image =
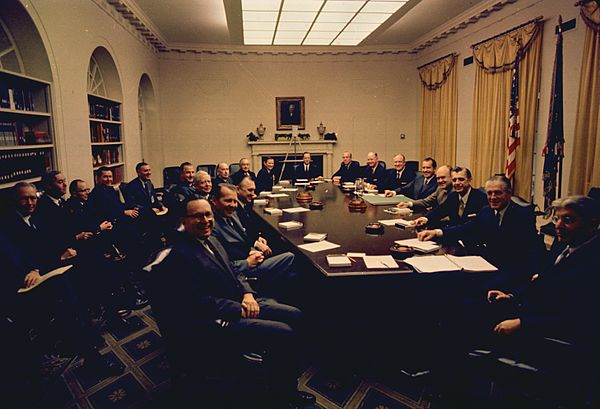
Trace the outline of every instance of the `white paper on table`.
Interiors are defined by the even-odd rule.
[[[310,209],[302,207],[292,207],[294,208],[290,208],[282,209],[282,210],[287,213],[292,213],[309,212],[310,210]]]
[[[411,257],[403,261],[412,266],[416,271],[424,273],[446,272],[451,271],[459,271],[462,269],[448,258],[443,255],[435,255],[431,256],[425,256]]]
[[[411,221],[403,219],[395,219],[397,225],[400,225],[406,228],[414,227],[416,226],[412,224]]]
[[[379,222],[386,226],[395,226],[396,222],[402,219],[388,219],[386,220],[378,220],[378,222]]]
[[[331,249],[336,248],[341,246],[338,244],[333,243],[326,240],[325,240],[317,242],[309,243],[298,245],[298,247],[304,250],[312,252],[317,252]]]
[[[275,198],[288,197],[288,195],[284,193],[273,193],[268,195],[269,198]]]
[[[254,204],[261,205],[267,204],[268,203],[268,199],[254,199]]]
[[[281,189],[281,192],[294,192],[298,191],[298,188],[285,188]]]
[[[309,182],[297,182],[296,181],[295,186],[305,186],[309,185]]]
[[[445,256],[465,271],[474,272],[497,271],[497,268],[482,257],[480,256],[456,256],[448,254]]]
[[[416,238],[412,239],[396,240],[395,243],[404,246],[412,247],[419,251],[427,253],[436,251],[440,249],[441,245],[431,241],[421,241]]]
[[[268,196],[272,194],[272,191],[263,191],[259,193],[259,197],[263,197]]]
[[[381,255],[377,256],[364,256],[363,259],[365,264],[368,269],[399,268],[398,264],[391,255]]]
[[[347,257],[358,258],[362,258],[366,256],[366,253],[358,252],[349,252],[345,255],[347,255]]]

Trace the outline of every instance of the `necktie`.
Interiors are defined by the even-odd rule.
[[[568,258],[571,253],[570,252],[570,248],[568,245],[559,255],[556,259],[554,265],[555,263],[555,265],[559,263],[564,259]]]
[[[501,225],[501,215],[499,211],[496,211],[495,215],[496,221],[497,226],[500,227]]]
[[[401,177],[401,172],[399,171],[397,171],[396,179],[400,179]]]
[[[465,205],[465,201],[464,203],[463,198],[459,198],[459,205],[458,214],[459,218],[463,218],[462,217],[464,213]]]
[[[307,165],[305,165],[305,172],[308,172],[309,170],[309,166]]]
[[[201,241],[202,244],[209,253],[213,256],[214,256],[217,261],[225,270],[227,269],[225,261],[223,259],[210,242],[208,238],[206,239]]]
[[[65,199],[61,197],[60,199],[59,197],[59,206],[60,208],[64,208],[65,203]]]

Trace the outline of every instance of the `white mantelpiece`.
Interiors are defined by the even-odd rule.
[[[261,156],[268,155],[275,156],[284,155],[287,153],[294,154],[294,146],[289,140],[281,141],[272,141],[262,141],[248,142],[251,148],[252,164],[253,169],[257,172],[261,169],[262,165],[261,160]],[[333,172],[333,149],[336,141],[326,140],[301,140],[295,147],[297,155],[306,152],[323,155],[323,172],[326,177],[331,176]]]

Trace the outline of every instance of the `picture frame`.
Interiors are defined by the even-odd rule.
[[[300,129],[305,129],[305,97],[276,97],[276,120],[277,130],[292,130],[292,126],[296,126]]]

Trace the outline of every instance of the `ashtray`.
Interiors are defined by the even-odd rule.
[[[319,201],[314,201],[309,203],[309,208],[312,210],[319,210],[323,209],[323,203]]]
[[[390,253],[395,259],[402,260],[411,257],[415,254],[415,249],[412,247],[404,246],[396,244],[390,248]]]
[[[348,207],[351,212],[362,212],[366,211],[367,205],[362,198],[354,198],[348,203]]]
[[[384,225],[378,222],[374,222],[366,225],[365,228],[366,233],[371,234],[383,234],[384,232]]]
[[[310,184],[309,182],[309,184],[305,186],[305,190],[314,190],[316,189],[316,185],[314,184]]]
[[[306,191],[299,191],[296,196],[296,200],[299,202],[308,202],[312,201],[313,198],[311,193]]]

